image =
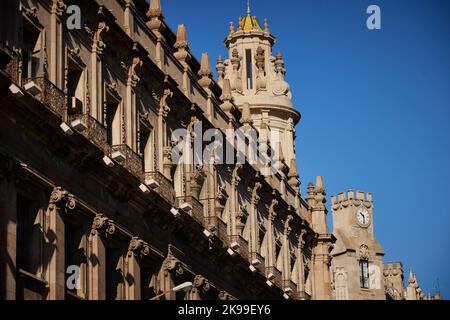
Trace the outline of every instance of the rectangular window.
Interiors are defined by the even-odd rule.
[[[112,146],[120,144],[120,134],[121,130],[120,123],[120,112],[119,103],[113,99],[108,99],[106,105],[106,118],[107,136],[107,140],[108,144]]]
[[[16,299],[21,300],[44,300],[48,291],[47,287],[48,283],[44,280],[43,256],[44,236],[44,209],[38,202],[31,198],[25,197],[18,194],[17,197],[17,268]]]
[[[154,146],[153,131],[149,128],[141,123],[140,128],[140,138],[139,140],[140,144],[139,153],[143,156],[144,162],[144,166],[145,172],[154,172]]]
[[[83,83],[82,78],[83,71],[76,65],[69,60],[67,78],[67,96],[68,102],[67,100],[68,110],[69,114],[83,114]]]
[[[18,262],[19,268],[39,278],[43,278],[42,261],[42,251],[44,240],[44,231],[43,220],[44,218],[43,209],[38,206],[37,203],[19,195],[18,194],[17,201],[18,233],[18,245]]]
[[[86,243],[86,236],[83,227],[66,223],[65,228],[65,257],[66,271],[70,267],[71,272],[66,274],[66,282],[68,277],[74,274],[73,267],[79,267],[79,276],[75,283],[75,287],[73,282],[70,282],[72,286],[66,286],[66,299],[76,299],[85,298],[86,294],[86,270],[87,266]]]
[[[106,268],[106,300],[120,300],[124,299],[124,278],[123,257],[120,249],[107,247],[105,248]]]
[[[247,89],[253,89],[253,85],[252,60],[251,49],[246,49],[246,69],[247,77],[246,75],[247,85]]]
[[[359,262],[360,276],[360,284],[361,288],[365,288],[368,289],[369,287],[369,276],[368,265],[368,261],[364,260],[360,260]]]
[[[42,53],[41,38],[41,34],[39,30],[38,30],[28,22],[24,21],[23,26],[22,43],[23,41],[22,50],[22,77],[26,79],[27,78],[32,78],[37,77],[42,70],[42,65],[41,57]]]

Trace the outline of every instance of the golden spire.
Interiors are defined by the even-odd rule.
[[[262,29],[257,21],[256,17],[255,16],[251,16],[250,1],[251,0],[247,0],[247,14],[244,18],[240,19],[239,20],[239,26],[238,30],[257,30],[262,31]]]

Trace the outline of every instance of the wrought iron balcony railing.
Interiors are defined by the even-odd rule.
[[[107,137],[106,128],[95,119],[88,114],[78,114],[74,115],[69,115],[69,122],[72,124],[77,121],[78,121],[82,124],[78,126],[82,129],[77,129],[77,126],[73,127],[96,146],[104,152],[104,154],[108,154],[109,148],[107,141]]]
[[[66,111],[65,108],[65,96],[63,92],[47,79],[43,77],[37,77],[33,78],[24,79],[23,84],[25,85],[33,80],[40,89],[42,91],[36,95],[35,98],[45,105],[48,109],[60,118],[63,119]]]

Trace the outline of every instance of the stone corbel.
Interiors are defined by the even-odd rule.
[[[277,205],[278,207],[278,200],[274,199],[272,199],[272,201],[269,207],[268,208],[268,215],[270,220],[273,221],[274,221],[277,215],[276,210]]]
[[[94,29],[92,29],[86,25],[84,27],[85,31],[91,36],[93,41],[92,46],[92,51],[100,55],[106,47],[106,45],[103,40],[103,34],[109,31],[109,27],[106,21],[106,18],[104,12],[106,9],[102,6],[100,6],[98,12],[98,22]]]
[[[173,93],[170,88],[165,88],[163,91],[163,93],[159,101],[159,107],[158,114],[163,117],[166,118],[171,109],[170,108],[167,102],[168,99],[173,97]]]
[[[134,255],[139,257],[146,256],[150,253],[150,246],[146,242],[141,239],[137,237],[133,237],[130,241],[128,249],[127,256],[130,257]]]
[[[49,209],[51,210],[60,209],[64,206],[65,210],[72,210],[76,207],[76,202],[74,196],[63,189],[63,188],[59,187],[55,187],[52,192],[50,196],[49,203]]]
[[[225,291],[220,291],[218,294],[218,300],[232,300],[231,297],[231,295]]]
[[[37,21],[37,16],[38,8],[35,6],[26,7],[21,3],[19,7],[19,11],[25,16],[29,19],[33,21]]]
[[[210,284],[208,280],[201,275],[197,275],[194,277],[193,284],[193,288],[194,288],[199,291],[209,291],[210,289]]]
[[[253,187],[254,188],[249,189],[252,195],[251,200],[253,205],[257,205],[260,199],[259,192],[259,191],[262,187],[262,185],[260,182],[256,182]]]
[[[191,172],[191,187],[192,195],[196,198],[198,199],[200,195],[200,191],[202,187],[206,177],[206,174],[202,166],[196,166],[195,170]]]
[[[289,236],[292,229],[290,225],[293,220],[293,216],[291,215],[287,215],[286,219],[284,223],[284,234],[287,236]]]
[[[51,12],[52,14],[56,14],[57,16],[61,17],[66,11],[67,6],[63,3],[65,2],[61,0],[53,0],[53,3],[51,8]]]
[[[106,217],[103,214],[99,213],[95,215],[91,229],[91,235],[96,235],[99,231],[103,230],[105,232],[105,236],[112,235],[114,234],[115,230],[115,226],[113,220],[110,219]]]
[[[179,260],[173,256],[169,255],[164,261],[162,266],[164,271],[166,274],[169,273],[176,275],[180,275],[184,273],[184,270]]]

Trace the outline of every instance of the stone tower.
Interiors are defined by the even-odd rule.
[[[363,299],[386,299],[383,280],[383,274],[384,268],[382,259],[384,255],[383,249],[375,238],[373,220],[373,204],[371,192],[366,194],[360,191],[355,192],[350,190],[346,193],[339,193],[337,198],[332,196],[331,201],[333,228],[333,234],[336,236],[337,240],[331,253],[332,257],[332,266],[333,290],[334,298],[340,300],[354,299],[358,300]]]
[[[268,129],[271,137],[279,137],[278,141],[274,141],[271,145],[275,152],[274,159],[283,162],[283,167],[290,167],[290,174],[296,175],[294,141],[294,127],[300,119],[300,113],[294,109],[291,99],[291,93],[289,85],[284,79],[286,71],[281,53],[273,54],[272,49],[276,38],[270,33],[267,19],[265,19],[262,28],[255,16],[252,16],[248,4],[246,16],[240,18],[236,29],[230,21],[230,32],[224,41],[228,51],[228,59],[223,60],[220,56],[216,67],[218,74],[218,82],[221,87],[227,78],[230,82],[232,97],[235,105],[241,110],[244,120],[252,123],[257,130]]]

